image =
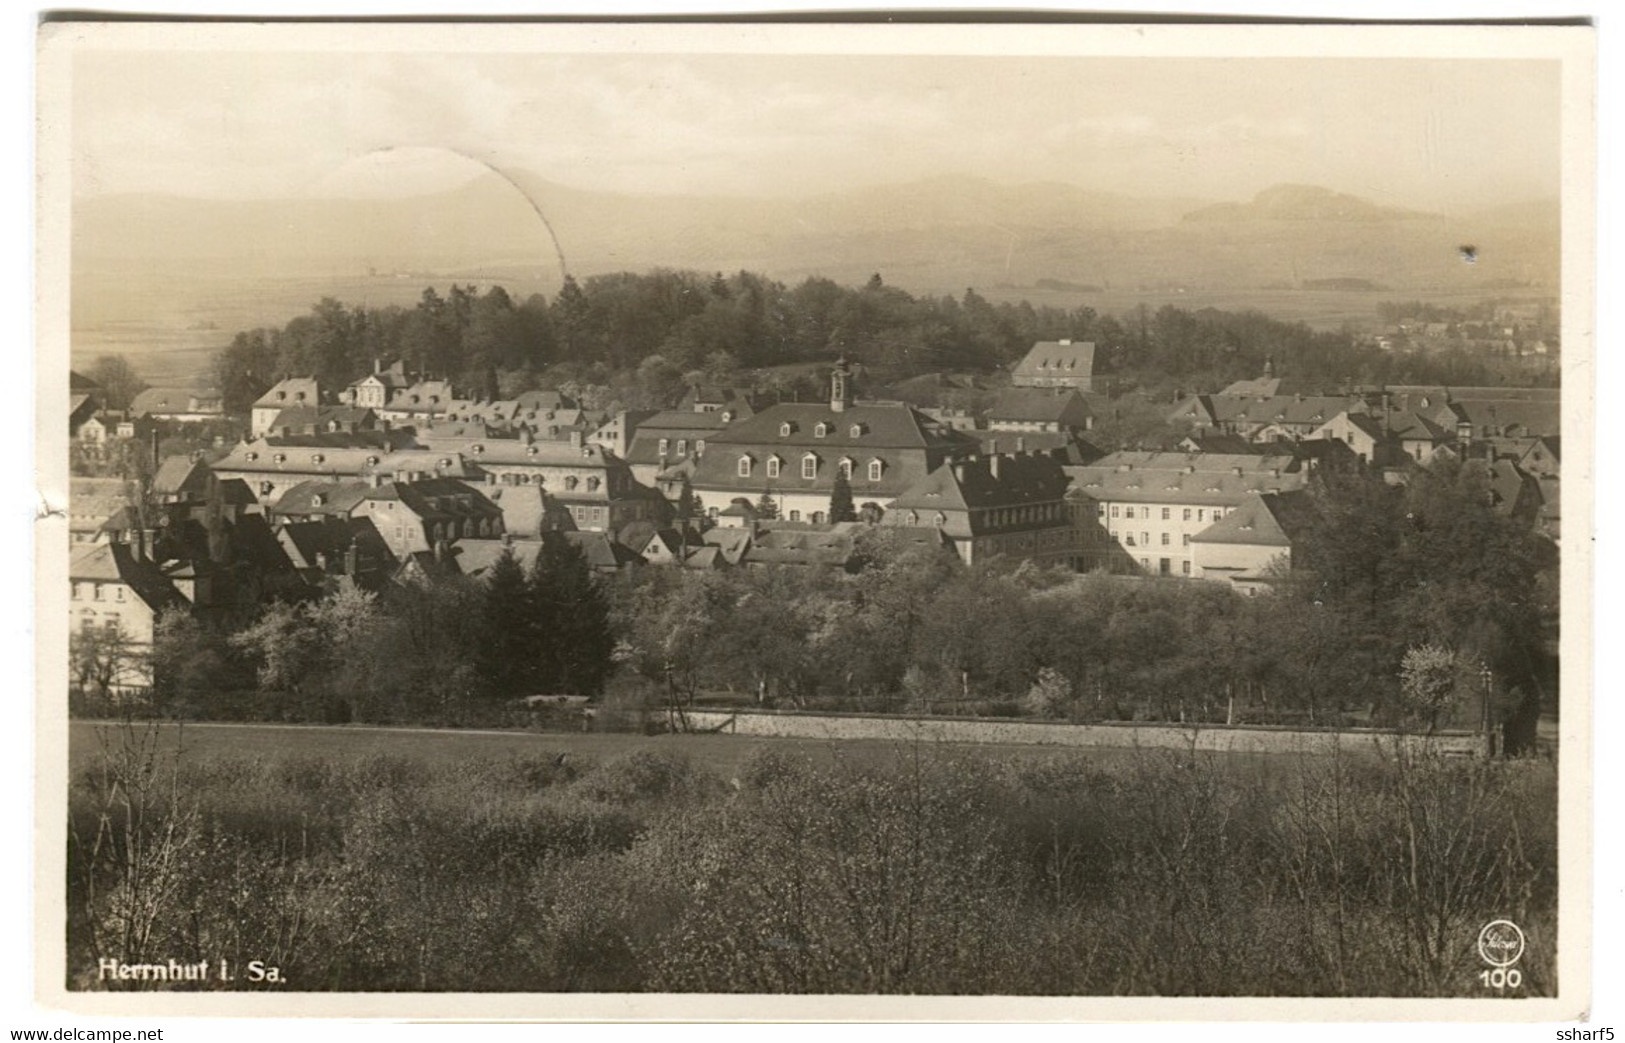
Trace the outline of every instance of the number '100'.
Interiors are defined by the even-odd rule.
[[[1521,987],[1522,973],[1517,968],[1496,968],[1480,972],[1479,977],[1482,984],[1486,987],[1500,989]]]

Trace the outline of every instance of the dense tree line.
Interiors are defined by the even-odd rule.
[[[403,359],[412,370],[447,378],[476,395],[507,396],[535,387],[569,387],[593,406],[658,407],[702,375],[725,381],[745,370],[758,371],[756,381],[788,393],[822,394],[821,385],[775,368],[830,360],[844,353],[885,382],[931,371],[990,372],[1018,361],[1037,340],[1069,338],[1097,342],[1101,369],[1118,385],[1208,391],[1261,372],[1266,358],[1308,388],[1332,390],[1350,383],[1497,383],[1483,362],[1466,355],[1391,353],[1356,344],[1348,333],[1315,332],[1302,323],[1283,323],[1256,312],[1188,311],[1170,306],[1115,318],[1085,306],[1071,309],[988,300],[971,288],[959,296],[912,295],[875,277],[858,289],[813,276],[793,286],[752,273],[718,274],[657,270],[570,278],[551,302],[536,294],[517,302],[501,287],[452,286],[444,295],[430,287],[413,308],[351,306],[328,297],[281,328],[240,332],[215,360],[214,375],[230,410],[241,411],[281,376],[314,374],[327,386],[341,388],[368,372],[376,359]]]
[[[530,694],[598,694],[611,670],[614,644],[605,600],[580,550],[559,535],[545,541],[528,573],[509,551],[479,580],[437,571],[372,593],[346,586],[308,602],[272,601],[246,624],[201,620],[183,611],[160,616],[153,648],[154,702],[167,714],[207,717],[454,724],[499,720],[509,699]]]
[[[330,720],[469,722],[517,696],[535,693],[613,694],[620,704],[677,709],[720,698],[787,708],[1050,716],[1069,719],[1477,726],[1481,696],[1491,699],[1496,717],[1526,727],[1556,700],[1557,552],[1521,522],[1494,511],[1482,467],[1441,462],[1396,487],[1361,469],[1319,472],[1310,483],[1316,518],[1297,543],[1295,566],[1268,596],[1246,597],[1218,583],[1088,574],[990,563],[966,569],[950,551],[902,540],[885,527],[865,531],[849,571],[784,567],[703,572],[649,566],[594,579],[579,551],[562,538],[546,541],[528,572],[508,553],[483,577],[432,576],[369,594],[349,590],[303,604],[272,603],[246,624],[212,625],[181,613],[162,617],[153,653],[158,702],[172,713]]]
[[[1318,517],[1303,538],[1296,571],[1284,575],[1273,596],[1245,597],[1220,584],[986,566],[964,569],[949,552],[898,542],[882,528],[864,538],[856,575],[789,569],[694,573],[651,569],[623,577],[613,588],[615,621],[628,665],[672,703],[728,690],[772,706],[919,712],[1032,713],[1082,720],[1261,721],[1333,724],[1357,720],[1437,726],[1445,703],[1453,704],[1456,724],[1475,725],[1486,688],[1501,719],[1530,717],[1555,698],[1557,591],[1555,550],[1520,521],[1494,512],[1481,467],[1442,463],[1399,488],[1362,469],[1318,475],[1312,489]],[[1419,647],[1437,649],[1452,665],[1451,701],[1403,684],[1405,656]]]

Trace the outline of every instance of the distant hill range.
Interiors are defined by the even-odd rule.
[[[966,286],[1188,287],[1211,289],[1371,284],[1392,292],[1520,285],[1556,287],[1559,261],[1558,203],[1553,199],[1460,214],[1422,213],[1312,186],[1279,185],[1246,202],[1124,196],[1052,182],[1008,185],[959,176],[790,199],[626,195],[578,190],[518,172],[513,175],[553,225],[573,275],[662,267],[761,271],[790,282],[814,274],[854,283],[877,271],[890,283],[917,292],[961,293]],[[557,286],[558,268],[547,233],[524,196],[493,174],[445,194],[393,199],[200,200],[157,195],[106,196],[79,200],[72,215],[76,275],[158,284],[176,279],[309,278],[399,274],[407,279],[527,269],[543,284]],[[1465,245],[1474,246],[1472,264],[1461,256]]]

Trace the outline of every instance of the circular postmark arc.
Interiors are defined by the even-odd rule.
[[[1500,919],[1485,924],[1478,935],[1477,948],[1482,959],[1493,967],[1509,968],[1520,960],[1525,948],[1525,936],[1521,929],[1510,920]]]

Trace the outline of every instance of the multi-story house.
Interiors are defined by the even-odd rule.
[[[1241,505],[1250,494],[1303,489],[1307,476],[1291,456],[1127,451],[1108,455],[1092,465],[1066,468],[1075,492],[1106,538],[1083,536],[1087,567],[1157,575],[1194,576],[1191,546],[1194,537]]]
[[[1181,401],[1167,416],[1170,423],[1188,425],[1194,432],[1235,434],[1254,442],[1268,442],[1312,438],[1315,431],[1343,412],[1358,413],[1367,411],[1362,400],[1350,397],[1297,395],[1264,397],[1199,395]]]
[[[1084,564],[1081,535],[1065,499],[1069,480],[1059,460],[1048,455],[1021,452],[1010,455],[996,453],[945,463],[896,498],[884,516],[883,524],[912,527],[933,526],[967,565],[994,558],[1078,567]]]
[[[987,429],[994,432],[1051,433],[1079,433],[1092,429],[1094,425],[1094,414],[1084,396],[1074,389],[1059,387],[1053,389],[1017,387],[1002,392],[986,413]]]
[[[213,472],[223,480],[242,479],[262,505],[273,502],[295,485],[308,480],[341,480],[380,476],[400,480],[442,477],[479,480],[481,473],[455,451],[416,449],[391,450],[375,447],[282,446],[273,439],[263,438],[238,444],[228,455],[212,465]]]
[[[145,543],[99,543],[75,549],[69,560],[70,604],[70,625],[74,634],[84,638],[102,638],[110,645],[120,643],[119,655],[108,660],[114,669],[111,686],[114,691],[145,688],[152,684],[150,658],[157,616],[168,608],[186,609],[187,601],[146,553]]]
[[[1093,342],[1075,342],[1069,339],[1037,342],[1012,372],[1012,385],[1016,387],[1064,387],[1086,392],[1094,390],[1096,347]]]
[[[131,417],[138,419],[167,420],[178,422],[205,422],[225,419],[225,413],[222,399],[218,391],[208,390],[202,391],[180,388],[157,388],[143,390],[132,401],[129,411]]]
[[[780,403],[709,436],[690,485],[707,513],[719,511],[739,497],[754,501],[766,493],[776,503],[780,517],[790,521],[826,522],[837,475],[847,478],[856,507],[883,508],[944,463],[972,454],[978,445],[973,437],[949,429],[904,403],[856,402],[851,392],[851,371],[842,359],[831,374],[831,394],[828,403]]]
[[[662,472],[687,462],[697,461],[717,435],[741,418],[730,410],[700,411],[689,409],[658,412],[637,424],[625,457],[637,479],[646,485],[655,485]]]
[[[256,439],[271,431],[278,415],[289,409],[298,408],[314,409],[324,403],[318,380],[306,377],[290,377],[280,381],[269,389],[252,404],[250,420],[250,438]]]
[[[1292,565],[1293,547],[1314,517],[1308,492],[1295,490],[1247,494],[1235,508],[1191,538],[1192,576],[1224,581],[1251,596],[1284,580]]]
[[[519,439],[427,438],[430,456],[466,459],[477,474],[499,485],[531,485],[540,487],[570,515],[578,531],[614,531],[633,521],[664,521],[668,510],[664,498],[655,490],[637,482],[628,463],[601,447],[584,441],[578,432],[570,442],[534,440],[523,434]]]
[[[397,559],[434,550],[437,545],[466,538],[493,539],[503,535],[503,511],[475,485],[452,478],[423,478],[407,481],[386,481],[375,476],[367,481],[312,481],[299,484],[283,494],[269,510],[272,520],[282,523],[310,523],[333,518],[370,519],[389,550]]]

